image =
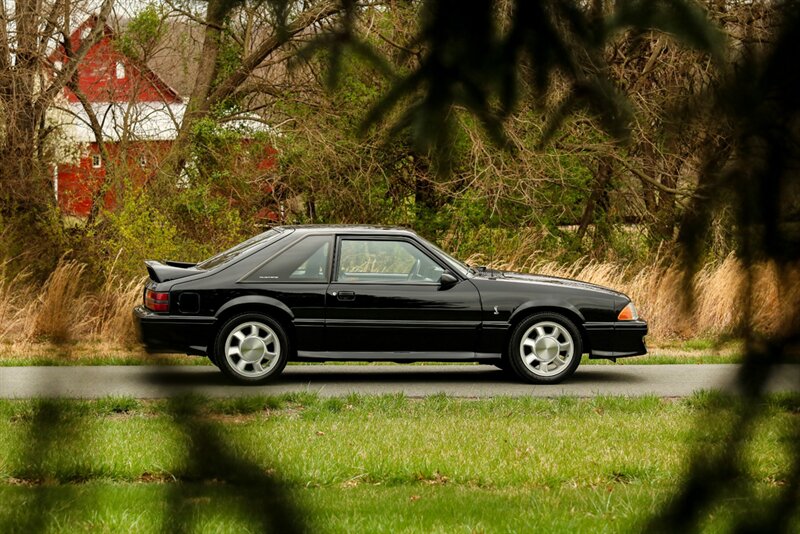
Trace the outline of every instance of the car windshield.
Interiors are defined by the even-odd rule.
[[[205,270],[214,268],[229,262],[236,258],[253,250],[276,238],[285,231],[281,229],[271,229],[242,242],[227,250],[197,264],[196,268]]]
[[[451,268],[463,276],[467,276],[469,274],[474,274],[474,270],[462,262],[454,258],[445,252],[441,248],[424,239],[423,240],[427,245],[438,253],[448,264]]]

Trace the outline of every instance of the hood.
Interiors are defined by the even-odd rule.
[[[530,284],[540,284],[552,286],[556,286],[593,291],[597,291],[620,297],[625,299],[629,299],[626,295],[620,292],[606,287],[577,280],[544,275],[528,274],[488,269],[476,272],[476,278],[495,280],[502,283],[507,282]]]

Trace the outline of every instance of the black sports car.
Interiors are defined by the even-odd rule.
[[[640,319],[631,300],[622,293],[580,281],[468,267],[407,229],[359,226],[289,226],[273,228],[199,264],[146,261],[150,279],[144,288],[144,302],[133,311],[144,344],[150,352],[180,352],[206,356],[226,374],[242,382],[261,383],[279,374],[289,360],[310,361],[345,360],[411,362],[416,361],[475,361],[513,370],[521,379],[534,383],[556,383],[573,374],[585,352],[592,358],[615,358],[645,354],[646,323]]]

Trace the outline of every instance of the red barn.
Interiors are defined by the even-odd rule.
[[[124,165],[126,176],[132,183],[140,185],[153,173],[176,137],[186,106],[181,96],[149,67],[122,54],[115,45],[113,29],[106,24],[101,39],[93,46],[78,67],[77,89],[89,104],[101,127],[104,147],[110,161],[103,160],[87,111],[77,95],[69,89],[64,90],[62,97],[50,114],[50,121],[61,128],[65,138],[59,157],[60,162],[53,170],[55,194],[62,213],[82,217],[89,215],[94,199],[104,194],[104,207],[113,208],[115,201],[115,188],[106,183],[107,168]],[[69,39],[71,50],[77,49],[97,22],[97,17],[90,17],[73,32]],[[68,59],[62,46],[50,56],[53,70],[59,71]],[[266,147],[258,167],[264,171],[274,166],[274,149]],[[244,121],[253,129],[264,131],[264,125],[254,121]]]

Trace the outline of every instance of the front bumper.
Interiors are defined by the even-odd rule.
[[[148,353],[182,353],[198,355],[207,355],[208,347],[212,344],[216,329],[216,318],[201,316],[181,316],[169,315],[153,312],[140,305],[134,308],[133,313],[134,322],[141,341]]]
[[[586,323],[584,326],[587,332],[589,339],[590,358],[617,358],[643,355],[647,353],[644,338],[648,332],[647,322],[640,320],[633,321],[618,321],[610,323]]]

